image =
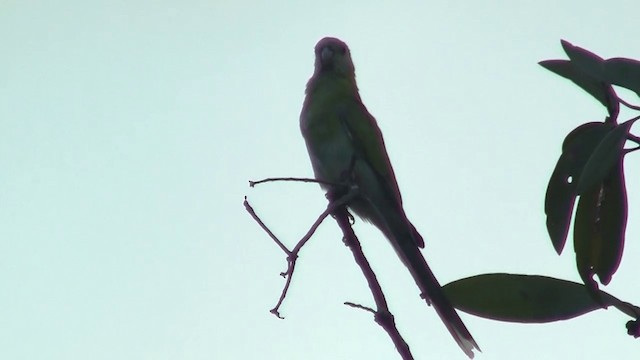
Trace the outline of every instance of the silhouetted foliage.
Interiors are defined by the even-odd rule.
[[[639,111],[640,106],[631,105],[618,96],[613,85],[624,87],[640,95],[640,61],[623,58],[604,59],[587,50],[562,41],[562,46],[570,60],[547,60],[540,62],[541,66],[572,81],[603,105],[608,113],[602,122],[588,122],[578,126],[565,137],[560,157],[550,178],[545,199],[546,226],[555,251],[561,255],[567,239],[575,203],[578,198],[574,221],[573,236],[577,270],[584,284],[537,275],[500,274],[482,274],[450,283],[444,286],[446,294],[457,308],[475,315],[496,320],[529,323],[549,322],[573,318],[597,309],[613,306],[633,318],[626,325],[628,334],[638,338],[640,334],[638,323],[640,308],[599,290],[594,274],[603,285],[608,285],[620,264],[624,247],[627,218],[627,197],[624,173],[624,157],[640,147],[624,148],[628,140],[640,145],[640,138],[630,133],[631,127],[640,116],[619,123],[620,105]]]

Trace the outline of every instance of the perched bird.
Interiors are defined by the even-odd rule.
[[[327,37],[319,41],[315,48],[315,70],[306,87],[306,95],[300,118],[301,133],[304,137],[316,179],[335,184],[355,184],[358,189],[358,196],[347,205],[355,214],[376,226],[390,242],[398,255],[409,270],[425,299],[432,304],[454,339],[467,355],[472,358],[474,349],[480,349],[451,304],[445,296],[439,284],[420,251],[425,242],[405,214],[399,189],[385,146],[381,132],[374,118],[367,110],[360,97],[356,83],[354,66],[347,45],[339,39]],[[338,191],[338,187],[328,184],[320,185],[331,193]]]

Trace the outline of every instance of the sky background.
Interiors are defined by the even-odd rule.
[[[326,221],[302,252],[290,292],[281,310],[284,321],[270,314],[285,281],[277,275],[286,268],[285,256],[247,214],[241,204],[245,195],[272,230],[292,247],[327,205],[321,189],[312,184],[276,183],[249,189],[247,181],[276,176],[312,176],[312,172],[298,123],[305,85],[313,70],[313,45],[324,36],[337,36],[350,44],[362,98],[382,129],[408,214],[427,242],[425,255],[442,283],[487,272],[539,274],[577,281],[571,240],[558,258],[546,233],[542,200],[565,134],[582,122],[603,120],[606,110],[576,86],[536,65],[542,59],[564,58],[560,38],[607,57],[640,58],[637,1],[480,1],[476,2],[288,1],[0,1],[0,355],[1,359],[59,359],[399,359],[391,341],[368,313],[343,306],[345,300],[372,306],[371,295],[334,222]],[[461,314],[483,351],[479,359],[638,359],[640,343],[625,334],[625,316],[611,308],[568,321],[541,325],[509,324]],[[420,301],[416,286],[381,234],[373,227],[358,221],[354,227],[382,284],[400,330],[417,359],[465,359],[433,310]],[[639,304],[640,238],[640,163],[631,155],[626,164],[630,209],[626,249],[621,267],[606,290],[622,299]],[[628,101],[640,102],[626,91]]]

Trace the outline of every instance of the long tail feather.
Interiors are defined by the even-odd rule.
[[[408,239],[390,239],[396,251],[410,271],[422,294],[421,295],[429,304],[433,306],[443,322],[457,343],[469,358],[474,358],[473,349],[481,350],[452,305],[446,297],[441,287],[416,244],[412,238],[422,238],[417,233]]]

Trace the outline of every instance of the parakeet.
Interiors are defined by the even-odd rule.
[[[400,191],[387,153],[382,135],[375,119],[367,110],[360,97],[356,83],[354,67],[348,46],[339,39],[328,37],[319,41],[315,48],[315,70],[306,87],[306,95],[300,117],[300,125],[310,158],[316,179],[335,184],[356,184],[359,191],[358,196],[347,205],[356,215],[376,226],[390,242],[398,255],[409,270],[425,299],[432,304],[454,339],[469,357],[473,358],[473,350],[479,347],[446,297],[420,251],[425,242],[404,213]],[[320,184],[328,192],[339,191],[334,185]]]

